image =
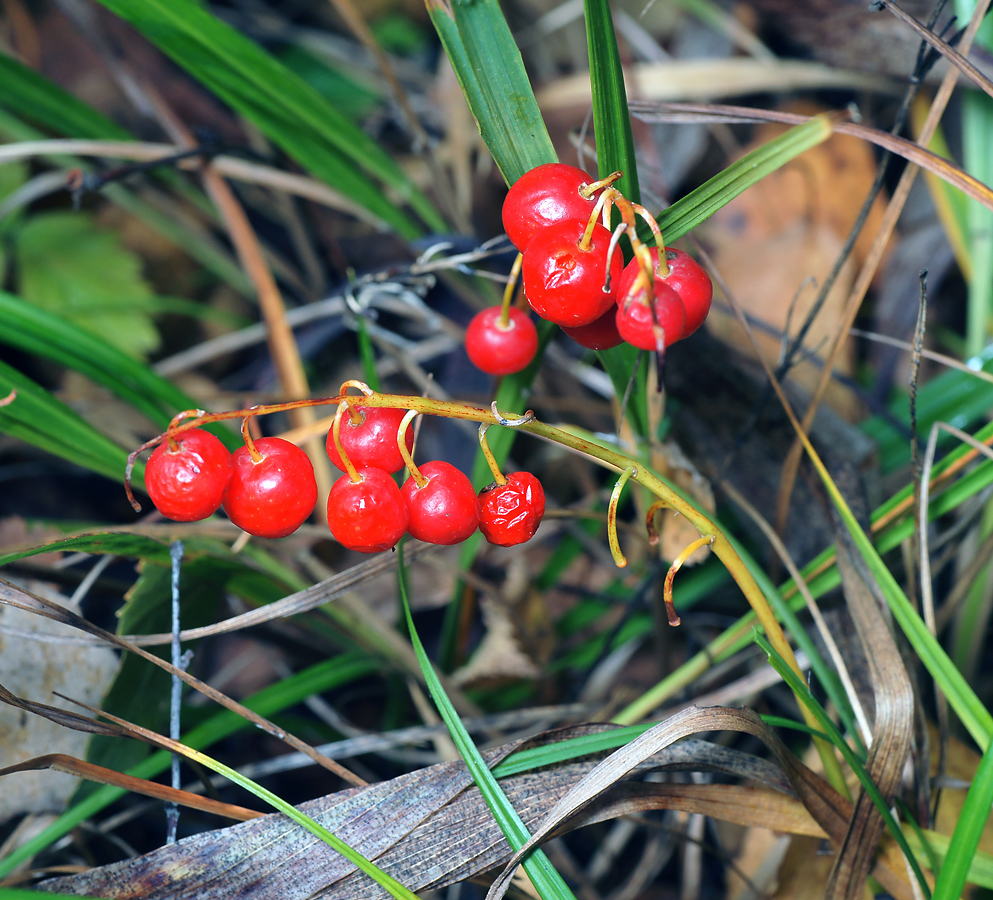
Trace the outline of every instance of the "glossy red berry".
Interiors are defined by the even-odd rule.
[[[688,337],[702,325],[710,311],[713,293],[713,286],[711,280],[702,267],[689,255],[673,248],[666,248],[666,255],[669,271],[663,279],[679,296],[685,309],[686,321],[684,337]],[[657,261],[657,250],[652,250],[653,260]]]
[[[607,270],[606,257],[612,233],[598,223],[594,225],[588,248],[584,249],[580,244],[587,226],[585,221],[571,219],[549,226],[535,235],[523,255],[522,271],[525,294],[532,308],[543,318],[561,326],[573,327],[591,323],[605,313],[612,305],[616,296],[612,289],[608,294],[603,291]],[[616,284],[622,270],[620,258],[615,254],[610,261],[611,285]]]
[[[353,423],[349,415],[342,416],[340,427],[340,438],[346,454],[355,466],[377,468],[389,473],[398,471],[405,466],[398,448],[397,438],[399,427],[405,413],[405,409],[370,407],[357,407],[355,411],[360,417],[359,423]],[[333,434],[329,430],[326,442],[326,450],[332,464],[342,471],[347,471],[334,443]],[[408,430],[405,441],[408,450],[412,451],[414,440],[413,432]]]
[[[511,186],[503,206],[502,218],[505,231],[516,248],[523,252],[531,238],[541,229],[565,219],[588,219],[595,205],[595,198],[587,199],[579,193],[581,187],[596,180],[578,167],[558,163],[540,165],[526,173]]]
[[[678,294],[661,279],[655,278],[653,303],[649,307],[647,290],[635,288],[635,280],[638,274],[637,260],[632,260],[625,269],[618,285],[618,306],[616,316],[616,324],[619,332],[625,341],[641,349],[653,351],[664,349],[682,338],[686,327],[686,314]]]
[[[466,331],[466,348],[469,358],[476,367],[487,374],[500,376],[519,372],[532,362],[537,352],[538,336],[536,328],[527,314],[513,307],[508,309],[508,324],[504,327],[501,322],[502,306],[493,306],[480,312],[473,317]]]
[[[507,484],[501,485],[495,482],[480,492],[480,530],[488,542],[501,546],[511,546],[528,541],[535,533],[545,512],[545,496],[541,484],[535,476],[526,472],[515,472],[506,476]]]
[[[312,465],[303,450],[288,441],[278,438],[263,438],[253,442],[261,458],[256,463],[246,445],[231,454],[232,474],[223,501],[224,510],[233,523],[252,535],[269,538],[285,537],[296,530],[311,514],[317,501],[317,487]]]
[[[586,325],[571,327],[566,326],[562,329],[572,340],[584,347],[595,350],[603,350],[612,348],[622,343],[623,339],[617,329],[616,320],[616,308],[612,306],[601,317]]]
[[[407,506],[395,481],[387,472],[376,468],[358,468],[359,482],[352,482],[347,474],[337,480],[330,491],[327,508],[329,529],[336,540],[348,549],[368,553],[380,552],[392,548],[407,531],[409,515]]]
[[[427,483],[419,488],[414,477],[408,478],[401,490],[409,511],[409,533],[414,537],[425,542],[448,545],[465,541],[479,526],[479,501],[470,481],[463,473],[448,463],[434,460],[419,467],[420,474],[427,478]]]
[[[177,436],[178,449],[172,450],[165,441],[154,450],[145,468],[145,486],[154,505],[167,518],[182,522],[199,520],[208,517],[220,507],[231,473],[231,455],[221,441],[209,432],[198,429],[192,429]]]

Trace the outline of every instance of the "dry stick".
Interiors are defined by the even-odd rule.
[[[834,338],[812,398],[801,422],[802,437],[807,436],[843,345],[843,341],[853,323],[880,262],[898,218],[903,209],[919,167],[908,162],[886,211],[879,231],[853,287],[843,313],[843,321]],[[958,71],[951,68],[944,78],[916,142],[925,148],[930,142],[957,83]],[[797,436],[784,465],[777,507],[777,522],[784,522],[803,452],[802,438]],[[960,43],[963,52],[969,51],[990,1],[978,4]]]
[[[171,569],[171,604],[172,622],[171,663],[177,669],[185,669],[189,660],[182,654],[180,636],[180,568],[185,546],[181,540],[175,540],[170,547]],[[170,739],[179,742],[181,735],[180,709],[182,692],[182,681],[173,674],[170,697]],[[167,829],[166,844],[176,843],[179,814],[179,807],[175,801],[166,805]],[[181,789],[180,771],[180,760],[178,754],[173,753],[171,759],[171,787],[177,791]]]
[[[922,269],[919,275],[920,283],[920,297],[918,313],[915,327],[909,379],[909,416],[914,507],[915,517],[914,530],[916,549],[919,559],[921,547],[920,538],[922,528],[926,528],[926,521],[922,521],[919,514],[920,506],[920,486],[921,468],[919,456],[918,422],[917,417],[917,399],[920,362],[926,325],[927,303],[927,269]],[[918,567],[911,558],[908,570],[908,586],[912,589],[909,597],[916,606],[916,588],[914,576]]]
[[[993,82],[988,78],[962,54],[934,33],[932,29],[923,25],[915,18],[907,13],[892,0],[875,0],[870,6],[870,10],[884,7],[896,17],[913,29],[921,38],[937,50],[974,83],[993,98]]]

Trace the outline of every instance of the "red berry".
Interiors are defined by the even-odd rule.
[[[602,291],[607,272],[606,255],[612,234],[599,223],[595,224],[588,250],[580,247],[587,223],[576,218],[549,226],[536,234],[524,253],[522,267],[525,294],[530,304],[538,315],[561,326],[574,327],[591,323],[605,313],[614,302],[615,293]],[[615,284],[622,270],[620,258],[615,254],[610,261],[611,284]]]
[[[535,476],[526,472],[518,472],[507,475],[507,483],[503,485],[494,483],[480,491],[480,530],[488,542],[501,546],[511,546],[528,541],[536,532],[545,511],[545,497],[541,484]]]
[[[713,284],[704,270],[694,259],[683,252],[672,248],[666,248],[666,256],[669,272],[663,279],[680,297],[686,313],[686,325],[683,337],[687,337],[700,327],[709,313],[713,294]],[[657,250],[652,250],[653,260],[657,261]]]
[[[360,481],[352,482],[347,474],[337,480],[330,491],[327,509],[330,531],[337,541],[349,549],[369,554],[391,549],[406,532],[409,516],[407,506],[395,481],[387,472],[376,468],[359,468]]]
[[[595,199],[584,198],[579,192],[579,188],[596,180],[578,167],[558,163],[551,163],[536,167],[523,175],[510,189],[504,202],[502,215],[504,228],[512,243],[522,252],[536,232],[545,227],[565,219],[588,219],[595,205]]]
[[[199,429],[192,429],[177,436],[178,449],[170,449],[167,441],[160,444],[151,455],[145,470],[145,486],[154,505],[167,518],[182,522],[199,520],[208,517],[220,507],[231,473],[231,454],[219,439],[210,433]]]
[[[469,358],[475,366],[487,374],[500,376],[519,372],[532,362],[537,352],[538,337],[536,328],[527,314],[513,307],[509,308],[509,321],[506,327],[501,324],[502,306],[493,306],[482,311],[474,316],[466,330],[466,348]]]
[[[650,307],[645,289],[633,288],[638,272],[637,260],[632,260],[625,269],[618,286],[618,307],[616,317],[617,328],[624,340],[638,348],[652,351],[664,349],[682,338],[686,327],[686,314],[678,294],[663,280],[655,278],[653,303]]]
[[[283,537],[295,531],[311,514],[317,501],[317,487],[312,465],[303,450],[288,441],[278,438],[263,438],[253,442],[261,460],[255,463],[247,446],[240,447],[231,455],[232,473],[223,501],[224,510],[233,523],[252,535],[269,538]]]
[[[404,467],[404,461],[399,451],[397,438],[399,427],[405,413],[405,409],[370,407],[355,407],[361,418],[359,423],[353,424],[349,413],[343,416],[340,425],[340,438],[347,456],[356,467],[370,467],[393,473]],[[326,442],[326,450],[332,464],[342,471],[347,471],[334,443],[333,433],[329,431]],[[406,437],[407,450],[412,451],[414,441],[413,430],[408,430]]]
[[[571,327],[563,327],[562,330],[574,341],[584,347],[595,350],[603,350],[612,348],[622,343],[623,339],[617,329],[616,320],[616,307],[611,307],[601,317],[586,325]]]
[[[433,461],[420,466],[420,473],[429,481],[422,487],[418,487],[414,477],[408,478],[401,490],[409,511],[409,533],[414,537],[425,542],[445,545],[458,543],[467,539],[479,525],[479,500],[468,478],[452,465],[442,461]]]

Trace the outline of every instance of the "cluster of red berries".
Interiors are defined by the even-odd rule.
[[[522,255],[517,260],[523,275],[525,297],[539,316],[558,325],[579,344],[599,351],[626,341],[641,349],[659,352],[693,333],[706,319],[712,300],[712,283],[701,267],[684,252],[665,247],[653,216],[611,187],[620,172],[596,182],[583,170],[556,162],[531,169],[510,188],[503,207],[503,224],[509,238]],[[519,371],[535,357],[538,336],[528,316],[509,307],[517,265],[502,308],[492,307],[475,316],[466,335],[467,352],[476,366],[493,375]],[[624,268],[616,252],[618,238],[626,231],[635,256]],[[637,237],[637,215],[654,231],[657,247],[650,250]],[[609,228],[611,206],[617,207],[623,221],[613,233]]]
[[[370,553],[390,549],[406,534],[433,544],[454,544],[465,540],[478,528],[490,543],[508,547],[527,541],[534,535],[546,509],[541,483],[529,473],[500,474],[485,443],[485,427],[480,439],[497,479],[477,494],[466,475],[445,461],[432,461],[417,467],[412,460],[413,434],[408,427],[414,413],[398,408],[352,406],[348,401],[341,403],[325,447],[332,463],[346,473],[333,484],[327,509],[330,532],[345,548]],[[154,505],[167,518],[185,522],[206,518],[222,507],[233,523],[252,535],[270,538],[285,537],[297,529],[313,512],[318,493],[313,468],[305,453],[292,443],[279,438],[249,439],[246,433],[246,445],[231,453],[211,433],[195,428],[163,441],[146,464],[145,484]],[[411,475],[400,488],[392,475],[406,467]]]

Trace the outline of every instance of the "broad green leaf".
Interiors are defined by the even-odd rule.
[[[77,212],[55,212],[33,215],[20,230],[16,239],[20,292],[26,301],[61,317],[94,335],[100,335],[107,341],[135,357],[141,357],[158,346],[159,336],[148,310],[152,291],[141,275],[141,259],[121,245],[116,234],[96,227],[89,215]]]
[[[541,115],[518,49],[497,0],[428,0],[428,10],[485,143],[508,185],[536,166],[556,161],[557,157]]]
[[[190,0],[101,0],[103,5],[126,20],[241,115],[245,116],[275,143],[306,168],[358,202],[405,237],[412,238],[421,230],[384,192],[380,184],[410,205],[430,228],[444,230],[446,225],[430,202],[380,146],[332,106],[318,92],[264,50]]]
[[[371,88],[368,83],[358,81],[347,72],[340,69],[330,60],[326,60],[299,46],[293,46],[278,55],[279,60],[291,70],[302,78],[351,121],[358,122],[365,116],[371,113],[382,98],[381,94]]]
[[[95,429],[74,412],[29,378],[0,361],[0,400],[13,390],[17,391],[16,400],[0,408],[0,431],[69,461],[118,481],[122,481],[127,453]],[[139,488],[143,485],[143,466],[137,465],[132,482]]]
[[[154,423],[164,428],[177,412],[197,407],[196,402],[168,381],[99,336],[73,326],[66,319],[0,291],[0,341],[30,353],[45,357],[82,374],[106,387],[145,415]],[[240,438],[229,430],[215,427],[210,429],[233,449],[241,443]]]

